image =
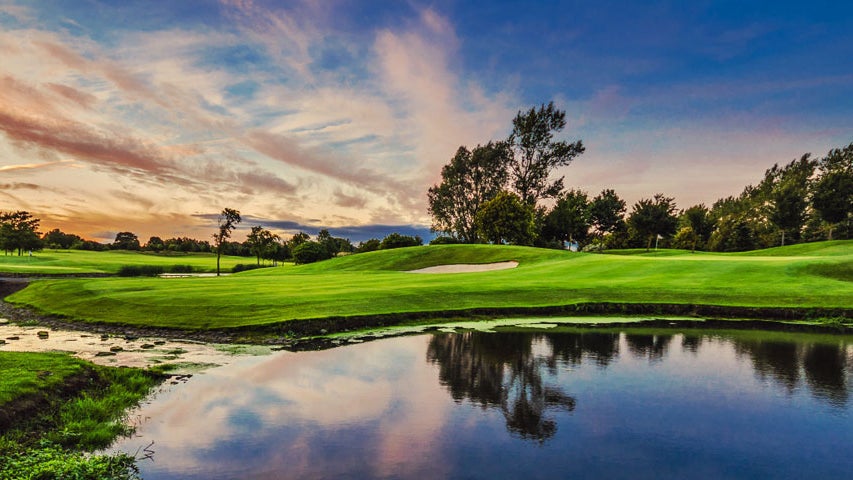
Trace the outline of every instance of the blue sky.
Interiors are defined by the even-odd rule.
[[[230,206],[286,235],[302,228],[312,234],[323,227],[357,241],[389,229],[423,232],[429,225],[425,192],[460,145],[471,146],[507,136],[515,112],[552,100],[567,113],[568,125],[560,138],[583,141],[588,151],[557,174],[566,176],[566,185],[594,194],[611,187],[630,203],[659,192],[673,196],[681,209],[738,193],[774,163],[786,163],[809,151],[818,157],[853,140],[853,4],[847,2],[669,2],[255,1],[247,0],[147,2],[68,1],[0,2],[0,210],[27,209],[42,217],[42,225],[108,241],[118,231],[131,230],[142,236],[209,236],[211,214]]]

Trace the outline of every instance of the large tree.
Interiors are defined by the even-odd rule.
[[[832,240],[833,225],[848,219],[853,213],[853,143],[844,148],[831,150],[828,155],[819,161],[818,166],[820,176],[812,183],[812,206],[822,220],[828,224],[829,239]]]
[[[111,246],[112,249],[121,250],[140,250],[140,243],[137,235],[131,232],[120,232],[116,234],[115,240]]]
[[[624,224],[624,215],[626,211],[626,202],[619,197],[613,189],[605,189],[600,194],[593,198],[589,206],[590,218],[592,225],[600,236],[608,233],[612,233],[620,229]]]
[[[16,211],[12,212],[0,212],[0,246],[6,253],[16,251],[20,257],[25,250],[38,250],[42,248],[42,242],[38,231],[40,220],[27,211]]]
[[[278,241],[279,237],[260,225],[256,225],[251,228],[251,232],[247,236],[247,240],[250,246],[250,251],[256,255],[257,263],[259,265],[262,258],[268,258],[274,244]]]
[[[231,236],[231,232],[235,229],[237,224],[241,222],[241,217],[239,211],[229,208],[225,208],[219,215],[217,220],[218,226],[218,230],[213,236],[216,248],[217,256],[217,267],[216,272],[217,276],[220,276],[220,260],[223,248],[226,241]]]
[[[535,236],[534,221],[534,211],[532,206],[523,202],[518,196],[513,193],[502,191],[493,199],[484,203],[476,215],[475,221],[479,236],[495,244],[506,243],[521,245],[531,245]]]
[[[565,112],[558,109],[551,102],[538,108],[532,108],[526,112],[519,111],[513,121],[513,129],[507,141],[511,151],[508,167],[511,186],[524,202],[533,206],[541,199],[557,197],[563,190],[563,177],[551,180],[551,175],[557,168],[569,165],[574,158],[586,151],[581,141],[571,143],[553,140],[555,133],[562,131],[566,124]]]
[[[477,211],[483,203],[495,197],[503,188],[507,179],[507,164],[509,157],[509,150],[504,142],[490,142],[483,146],[479,145],[470,151],[465,146],[460,146],[450,163],[444,166],[441,171],[442,181],[439,185],[435,185],[428,190],[429,212],[433,218],[432,231],[445,233],[465,243],[476,243],[478,239],[474,219]]]
[[[653,199],[642,199],[633,206],[633,210],[628,219],[628,223],[639,236],[647,238],[647,244],[646,249],[650,250],[652,241],[659,235],[665,237],[674,234],[677,225],[676,208],[673,198],[664,196],[663,194],[656,194]]]
[[[703,245],[707,243],[715,227],[715,221],[711,214],[710,210],[703,204],[699,204],[691,207],[682,212],[681,220],[685,228],[689,228],[689,234],[691,245],[691,251],[695,252],[698,243],[701,241]]]
[[[795,241],[799,239],[802,229],[805,224],[808,204],[808,183],[815,170],[816,162],[810,158],[810,154],[805,154],[799,160],[795,160],[780,169],[775,165],[768,172],[767,179],[770,183],[770,193],[771,209],[768,219],[781,230],[781,245],[785,245],[786,233],[790,234]]]

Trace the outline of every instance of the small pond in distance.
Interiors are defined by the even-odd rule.
[[[437,333],[385,339],[315,352],[279,352],[266,356],[242,358],[227,366],[210,369],[182,384],[165,389],[133,415],[139,431],[112,449],[140,456],[153,440],[152,456],[139,462],[144,479],[281,478],[785,478],[844,478],[853,473],[853,457],[848,453],[853,437],[853,338],[775,332],[623,329],[587,330],[563,327],[546,331]]]

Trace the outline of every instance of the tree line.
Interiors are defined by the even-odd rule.
[[[252,226],[244,242],[230,241],[231,233],[242,220],[237,210],[225,208],[218,218],[218,230],[213,236],[213,242],[186,237],[163,238],[152,235],[144,244],[135,233],[128,231],[118,232],[113,243],[103,243],[87,240],[78,235],[64,232],[57,228],[43,234],[38,231],[41,220],[26,211],[0,212],[0,247],[6,255],[13,254],[22,255],[26,252],[37,251],[47,248],[98,251],[119,250],[149,252],[161,254],[178,253],[217,253],[217,258],[221,255],[255,257],[258,266],[267,261],[275,265],[279,262],[311,263],[344,254],[421,245],[423,241],[420,237],[392,233],[381,239],[372,238],[355,245],[348,239],[334,236],[325,228],[312,238],[308,233],[300,231],[286,240],[261,225]]]
[[[673,198],[660,193],[637,201],[628,213],[626,202],[612,189],[606,189],[593,197],[583,190],[564,188],[564,177],[550,179],[557,168],[569,165],[584,149],[582,142],[555,141],[554,136],[565,127],[565,113],[551,103],[517,113],[509,138],[468,149],[462,145],[441,172],[442,182],[432,186],[427,193],[433,231],[441,235],[432,243],[502,243],[560,248],[568,244],[591,251],[613,248],[650,248],[654,245],[694,250],[741,251],[808,241],[850,237],[853,208],[853,144],[831,150],[824,158],[814,159],[809,153],[783,166],[773,165],[758,184],[747,186],[740,195],[719,199],[710,208],[701,203],[679,211]]]

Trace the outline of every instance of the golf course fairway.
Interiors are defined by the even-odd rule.
[[[849,320],[853,299],[853,241],[831,241],[734,254],[678,251],[623,251],[618,254],[592,254],[522,247],[483,245],[437,245],[378,251],[336,258],[314,264],[261,269],[217,278],[82,278],[37,280],[5,301],[76,321],[196,330],[277,325],[301,320],[348,317],[408,315],[435,316],[485,309],[496,312],[597,303],[656,305],[664,304],[787,309],[835,309]],[[413,274],[409,270],[440,265],[491,263],[517,261],[517,268],[477,273]]]

